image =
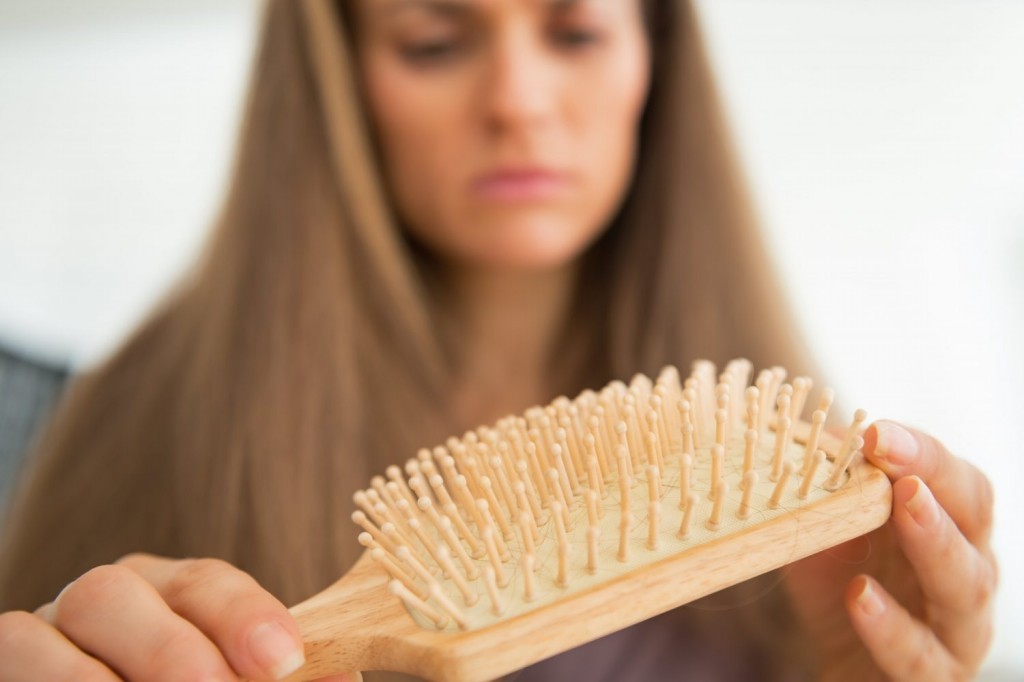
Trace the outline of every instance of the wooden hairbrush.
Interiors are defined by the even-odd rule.
[[[665,367],[654,382],[643,375],[568,399],[564,397],[418,453],[403,470],[393,466],[354,496],[360,543],[368,548],[349,572],[323,592],[292,608],[305,643],[307,662],[290,680],[304,680],[355,670],[395,670],[431,679],[472,682],[492,679],[870,531],[883,524],[890,515],[891,489],[886,476],[860,456],[863,410],[858,410],[841,440],[822,430],[834,396],[829,388],[822,392],[811,422],[800,421],[812,384],[802,376],[786,384],[784,368],[764,369],[751,387],[752,364],[734,359],[718,377],[713,363],[698,360],[684,383],[675,367]]]

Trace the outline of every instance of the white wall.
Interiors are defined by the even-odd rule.
[[[152,0],[142,3],[131,0],[35,0],[31,3],[0,0],[0,336],[43,354],[87,365],[107,352],[194,256],[204,237],[223,190],[253,42],[257,4],[249,0]]]
[[[1013,429],[1024,409],[1020,391],[1024,362],[1024,147],[1024,4],[1015,0],[772,0],[702,0],[711,46],[772,245],[808,336],[844,401],[933,431],[953,450],[977,463],[996,481],[998,517],[995,542],[1002,561],[1003,586],[998,605],[998,634],[988,672],[1024,671],[1024,652],[1014,648],[1014,633],[1024,628],[1024,562],[1018,526],[1024,519],[1024,503],[1012,486],[1024,473]],[[0,337],[54,357],[89,365],[108,351],[195,255],[222,191],[252,39],[257,4],[243,0],[111,0],[82,2],[0,0]]]

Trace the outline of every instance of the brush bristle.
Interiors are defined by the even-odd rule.
[[[796,377],[790,385],[781,366],[762,371],[751,386],[752,364],[744,359],[731,361],[719,377],[712,363],[699,359],[684,383],[675,367],[664,367],[655,381],[638,374],[627,385],[616,380],[599,392],[585,391],[573,401],[561,396],[546,407],[536,407],[417,454],[402,470],[394,465],[353,498],[359,508],[352,520],[364,530],[359,539],[389,576],[391,590],[424,628],[475,629],[536,609],[673,555],[799,509],[838,490],[848,478],[846,471],[863,443],[858,433],[866,415],[858,410],[830,467],[818,442],[834,397],[830,388],[823,391],[810,424],[799,420],[812,388],[810,378]]]

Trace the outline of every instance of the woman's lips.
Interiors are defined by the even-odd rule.
[[[568,176],[564,173],[546,169],[511,169],[492,172],[479,176],[472,184],[474,193],[480,198],[491,201],[506,202],[522,202],[548,200],[556,197],[565,191],[568,185]]]

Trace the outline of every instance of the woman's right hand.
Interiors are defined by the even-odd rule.
[[[304,664],[303,648],[296,623],[284,605],[247,574],[222,561],[211,559],[174,560],[143,554],[131,554],[110,565],[95,567],[65,587],[55,599],[34,612],[9,612],[0,614],[0,681],[72,680],[106,682],[124,679],[154,681],[175,680],[269,680],[282,678]]]

